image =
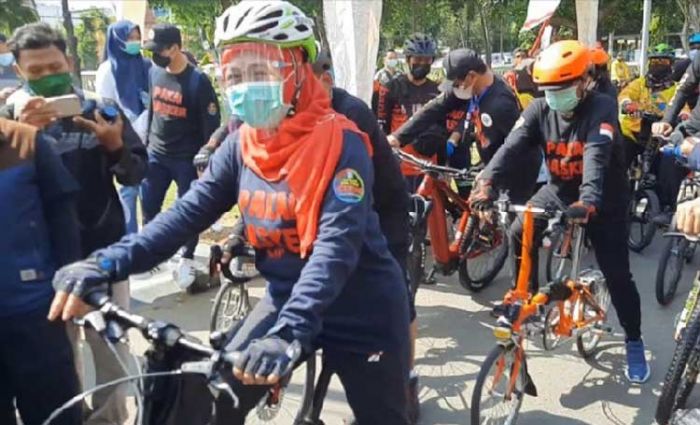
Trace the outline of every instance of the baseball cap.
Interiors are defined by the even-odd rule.
[[[146,50],[158,52],[174,44],[182,44],[181,34],[179,29],[175,26],[170,24],[157,24],[148,32],[148,39],[143,46]]]
[[[443,65],[446,73],[446,80],[441,84],[440,88],[444,91],[453,86],[454,80],[461,79],[465,77],[470,71],[476,71],[481,73],[486,69],[486,65],[476,53],[476,52],[470,49],[462,48],[450,51],[443,61]]]

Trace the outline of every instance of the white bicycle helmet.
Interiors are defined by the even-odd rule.
[[[249,41],[268,43],[286,48],[293,47],[301,47],[305,49],[311,63],[316,59],[317,51],[313,30],[313,20],[309,18],[297,7],[286,1],[276,0],[244,0],[239,3],[230,7],[216,20],[215,41],[218,48],[231,44]]]

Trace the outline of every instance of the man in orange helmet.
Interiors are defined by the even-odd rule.
[[[648,379],[650,370],[644,356],[644,345],[641,338],[641,319],[640,298],[630,271],[627,243],[627,211],[629,188],[624,166],[622,148],[616,136],[618,131],[616,105],[614,100],[593,90],[591,52],[579,41],[565,40],[553,44],[539,54],[534,65],[533,78],[545,95],[545,99],[535,99],[522,115],[505,141],[477,181],[470,200],[472,207],[479,212],[489,208],[496,196],[496,189],[508,182],[503,177],[510,169],[520,167],[521,155],[533,146],[542,146],[551,176],[550,182],[538,191],[529,201],[536,206],[567,205],[566,216],[571,220],[586,224],[586,230],[595,251],[597,262],[604,276],[620,322],[626,333],[627,364],[626,375],[631,382],[642,383]],[[536,220],[536,240],[532,246],[538,248],[546,221]],[[537,290],[537,248],[533,252],[533,290]],[[514,234],[521,235],[521,230],[516,227]]]

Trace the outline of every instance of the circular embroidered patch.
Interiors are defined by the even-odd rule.
[[[355,170],[351,168],[346,168],[337,173],[333,181],[333,187],[334,193],[339,200],[348,203],[357,203],[361,202],[365,194],[365,187],[364,182],[359,173]]]
[[[490,115],[486,113],[482,113],[481,115],[481,119],[482,123],[485,127],[491,127],[493,123],[492,119]]]

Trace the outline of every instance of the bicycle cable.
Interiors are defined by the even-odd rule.
[[[172,376],[180,375],[190,372],[185,372],[180,369],[162,372],[156,372],[127,376],[96,386],[73,397],[52,413],[41,425],[48,425],[65,411],[83,400],[88,396],[98,391],[124,383],[145,378],[150,378]]]

